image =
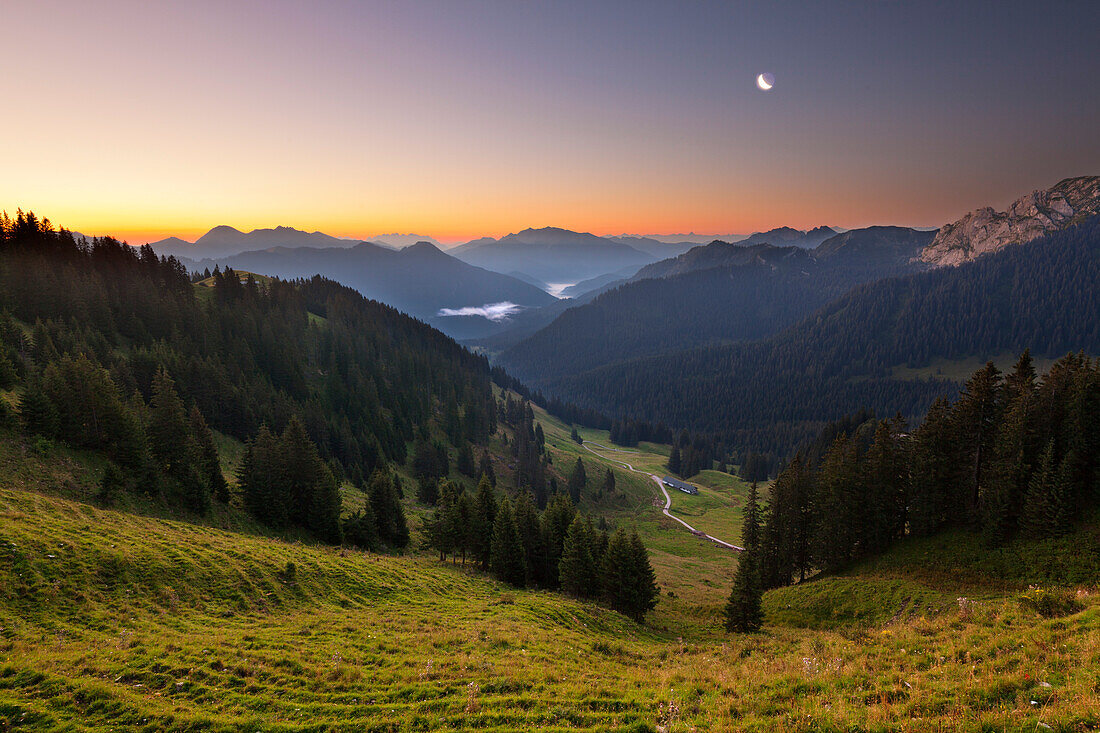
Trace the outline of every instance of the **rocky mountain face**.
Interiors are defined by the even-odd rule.
[[[919,260],[937,266],[955,266],[1009,245],[1028,242],[1048,232],[1063,229],[1092,214],[1100,212],[1100,175],[1065,179],[1049,189],[1035,191],[1018,199],[1005,211],[999,212],[990,207],[984,207],[971,212],[959,220],[940,229],[933,240],[921,253]]]

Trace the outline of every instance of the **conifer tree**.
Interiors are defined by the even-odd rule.
[[[323,462],[318,461],[317,479],[310,493],[310,501],[307,508],[307,526],[313,534],[322,540],[331,544],[340,544],[343,540],[343,530],[341,520],[341,499],[337,481],[327,466]],[[404,544],[408,542],[407,528],[405,529]],[[400,518],[402,527],[404,525],[403,514]],[[394,543],[401,547],[405,545]]]
[[[674,446],[671,451],[667,465],[670,472],[675,475],[681,475],[682,464],[680,450],[678,446]]]
[[[52,439],[57,437],[59,428],[59,416],[57,408],[43,390],[40,380],[32,377],[26,384],[19,405],[19,414],[24,430],[30,434],[37,435]]]
[[[599,572],[601,594],[604,602],[613,609],[629,616],[636,603],[633,580],[634,562],[629,540],[625,530],[619,528],[611,536]]]
[[[577,458],[568,482],[568,490],[570,497],[575,504],[579,503],[582,493],[587,484],[587,479],[585,469],[581,459]]]
[[[589,526],[578,513],[570,525],[563,542],[563,551],[559,566],[560,587],[566,592],[577,597],[588,597],[596,588],[596,569],[592,556]]]
[[[460,543],[459,530],[453,523],[455,513],[453,505],[458,499],[461,488],[445,480],[440,486],[440,497],[433,513],[425,526],[425,538],[427,546],[439,552],[441,562],[446,560],[446,556],[454,551],[456,546]]]
[[[652,567],[647,550],[641,540],[636,530],[631,533],[630,542],[634,574],[634,603],[632,617],[639,623],[643,623],[645,614],[656,606],[659,597],[660,589],[656,581],[656,574]]]
[[[629,535],[621,528],[610,537],[599,572],[600,584],[604,601],[613,609],[641,623],[646,613],[656,605],[659,589],[645,548],[636,532]]]
[[[212,433],[197,406],[193,406],[189,415],[191,437],[194,443],[197,456],[196,467],[207,486],[214,499],[223,504],[229,502],[229,494],[228,485],[223,475],[217,450]]]
[[[605,474],[604,480],[601,489],[602,494],[606,496],[614,496],[615,492],[615,477],[613,472],[609,467]]]
[[[1070,491],[1070,469],[1072,457],[1069,453],[1060,462],[1055,459],[1055,444],[1052,438],[1043,452],[1038,465],[1029,483],[1020,523],[1021,530],[1025,536],[1032,538],[1056,537],[1068,531],[1071,521]]]
[[[961,488],[963,481],[959,470],[966,462],[954,437],[950,404],[944,397],[933,403],[924,421],[914,434],[911,466],[910,509],[909,513],[911,532],[919,536],[931,535],[960,518],[958,508],[964,506]]]
[[[343,535],[345,543],[367,550],[375,550],[379,545],[379,538],[377,532],[377,522],[368,496],[364,496],[364,506],[354,512],[343,520]]]
[[[905,420],[898,416],[891,420],[882,420],[877,423],[871,445],[865,456],[861,470],[864,506],[861,511],[862,516],[857,533],[860,556],[880,552],[904,534],[908,501],[908,459],[905,448],[900,436],[905,430]]]
[[[763,617],[761,606],[761,590],[757,554],[756,550],[747,549],[740,556],[732,590],[724,610],[725,627],[727,631],[741,633],[759,631]]]
[[[490,567],[494,526],[498,508],[496,499],[493,489],[487,476],[483,475],[479,483],[476,495],[474,499],[470,521],[471,535],[471,551],[475,560],[484,568]]]
[[[474,514],[473,502],[470,496],[461,485],[455,485],[453,492],[454,499],[449,503],[449,521],[454,530],[454,537],[455,545],[452,551],[457,555],[461,555],[461,562],[465,565],[475,543],[475,533],[472,518]]]
[[[238,480],[248,511],[266,525],[277,528],[285,527],[289,521],[289,499],[285,491],[285,481],[281,475],[279,442],[265,424],[261,426],[254,439],[247,444],[239,471]]]
[[[525,583],[527,574],[525,557],[511,504],[506,497],[501,502],[497,510],[492,533],[490,566],[495,577],[502,581],[521,588]]]
[[[953,410],[955,432],[962,458],[967,465],[965,490],[963,494],[967,515],[973,519],[977,519],[988,477],[988,471],[993,452],[993,443],[1003,407],[1003,387],[1000,373],[992,361],[988,363],[968,380]]]
[[[377,469],[369,480],[368,491],[371,505],[374,510],[378,529],[378,535],[382,542],[391,547],[403,548],[408,545],[409,537],[405,515],[394,486],[391,473]]]
[[[564,538],[577,511],[567,495],[555,494],[540,517],[540,531],[544,565],[542,571],[544,582],[548,587],[557,588],[559,581],[558,567],[564,548]]]
[[[1016,528],[1037,457],[1035,448],[1034,391],[1018,384],[1015,371],[1009,380],[1008,394],[1013,395],[1005,411],[1002,423],[994,442],[992,465],[990,470],[989,487],[982,505],[982,530],[988,540],[994,543],[1004,542],[1011,537]]]
[[[543,570],[545,561],[542,543],[541,529],[538,514],[529,492],[522,492],[516,499],[514,510],[517,528],[524,551],[527,569],[527,579],[529,583],[545,585]]]
[[[825,456],[817,476],[813,502],[814,520],[812,551],[817,565],[826,571],[834,571],[843,567],[851,560],[857,544],[857,529],[864,506],[864,497],[859,475],[858,444],[842,432]]]
[[[725,625],[728,632],[750,632],[759,630],[763,616],[761,608],[762,589],[760,563],[760,543],[761,539],[760,516],[757,485],[755,481],[751,484],[744,514],[742,540],[745,549],[740,556],[731,593],[724,610]]]
[[[189,465],[189,429],[187,417],[181,400],[167,371],[162,367],[155,373],[152,384],[152,397],[150,402],[148,431],[150,450],[164,473],[171,477],[178,478],[182,476]]]
[[[761,539],[761,510],[759,504],[759,492],[756,480],[751,482],[743,515],[742,530],[742,541],[746,550],[759,550]]]

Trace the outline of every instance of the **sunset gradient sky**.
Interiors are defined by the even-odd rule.
[[[1100,53],[1097,49],[1100,2],[593,2],[280,2],[199,2],[4,0],[1,54],[5,94],[0,141],[0,209],[31,209],[68,228],[141,242],[173,234],[191,239],[219,223],[243,229],[285,225],[347,237],[410,231],[450,241],[550,225],[602,233],[748,232],[779,226],[938,225],[982,204],[999,205],[1068,176],[1100,173]],[[777,77],[773,91],[758,91],[753,78],[765,70]]]

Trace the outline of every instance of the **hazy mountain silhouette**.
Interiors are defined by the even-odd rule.
[[[214,268],[215,264],[283,278],[307,278],[317,274],[336,280],[357,290],[365,296],[380,301],[428,322],[452,336],[469,338],[501,330],[505,324],[478,315],[447,317],[439,316],[440,309],[478,308],[506,301],[526,309],[555,302],[555,298],[542,290],[514,278],[470,265],[446,254],[426,241],[400,250],[394,250],[370,243],[362,243],[349,248],[279,247],[184,263],[194,269]]]
[[[792,245],[808,249],[812,249],[822,242],[838,233],[838,231],[826,226],[820,226],[808,231],[804,231],[785,226],[772,229],[765,232],[757,232],[740,241],[739,244],[748,245],[766,243],[777,245]]]
[[[586,303],[565,309],[543,328],[532,334],[529,325],[551,313],[549,308],[531,313],[481,345],[505,350],[500,356],[501,364],[523,378],[543,382],[627,359],[709,344],[764,338],[792,324],[858,284],[928,268],[914,260],[935,234],[898,227],[872,227],[836,235],[812,250],[791,246],[729,244],[718,241],[694,248],[679,256],[643,267],[629,280],[612,283],[590,294]]]
[[[470,264],[503,273],[518,271],[546,283],[576,282],[623,269],[629,266],[641,266],[656,260],[654,256],[622,243],[588,233],[580,233],[553,227],[530,229],[508,235],[500,239],[481,238],[451,249],[450,254]]]
[[[362,243],[357,240],[342,239],[319,232],[310,233],[289,227],[279,226],[274,228],[256,229],[246,233],[225,224],[213,228],[193,243],[188,242],[177,237],[170,237],[150,244],[159,255],[182,257],[194,260],[226,257],[245,252],[269,249],[275,247],[350,248]]]
[[[382,244],[397,249],[401,249],[422,242],[428,242],[442,250],[446,249],[441,243],[432,237],[425,235],[406,233],[391,233],[387,234],[380,234],[369,237],[365,240],[377,244]]]

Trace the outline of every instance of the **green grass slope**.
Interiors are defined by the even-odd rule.
[[[1083,594],[1071,615],[1046,620],[1016,603],[1014,595],[997,595],[835,630],[806,630],[769,621],[763,634],[729,638],[717,633],[687,635],[635,625],[616,614],[551,593],[509,590],[478,573],[425,558],[369,555],[98,509],[74,501],[0,488],[0,729],[198,731],[517,730],[1044,730],[1086,730],[1100,724],[1100,602]],[[787,594],[792,602],[813,586],[810,582]]]
[[[362,553],[271,535],[234,508],[196,522],[182,520],[154,501],[131,496],[120,512],[90,506],[103,467],[95,455],[10,436],[0,440],[0,730],[280,731],[517,730],[876,730],[1086,730],[1100,727],[1100,530],[1097,524],[1054,542],[1018,543],[992,552],[971,535],[955,534],[909,542],[844,574],[768,592],[763,633],[730,637],[720,630],[720,617],[737,556],[697,538],[661,514],[653,481],[614,465],[615,451],[593,455],[569,439],[569,427],[537,410],[559,476],[580,456],[590,469],[583,509],[640,531],[651,552],[663,596],[643,627],[605,609],[545,591],[511,589],[470,568],[440,562],[415,550],[403,557]],[[745,485],[727,474],[704,472],[695,478],[700,496],[673,495],[675,513],[719,536],[736,538]],[[1048,618],[1018,600],[1037,581],[1069,605]],[[668,447],[644,444],[627,461],[659,474]],[[218,438],[227,471],[239,460],[240,443]],[[597,497],[605,465],[617,473],[616,495]],[[582,430],[583,437],[609,447],[606,433]]]

